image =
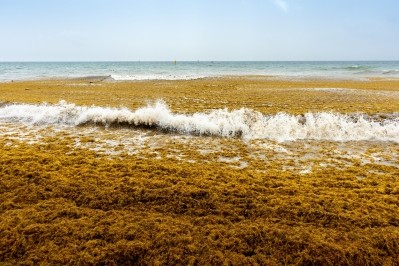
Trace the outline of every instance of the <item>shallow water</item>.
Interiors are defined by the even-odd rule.
[[[326,78],[361,79],[371,77],[399,78],[399,61],[346,61],[288,62],[263,62],[259,61],[251,62],[205,62],[201,61],[191,62],[177,62],[171,61],[169,62],[0,62],[0,81],[55,78],[95,76],[100,77],[108,77],[115,80],[152,80],[156,79],[169,80],[194,79],[206,77],[212,77],[244,75],[259,75],[285,77],[304,78],[310,77],[315,78]]]
[[[280,142],[302,140],[349,141],[390,141],[399,143],[399,113],[382,114],[375,116],[369,116],[361,113],[351,114],[343,114],[328,112],[306,113],[302,115],[293,115],[281,112],[273,115],[265,115],[259,112],[246,108],[242,108],[237,110],[217,109],[206,112],[199,112],[192,114],[173,113],[165,103],[161,101],[133,110],[126,108],[113,108],[93,106],[80,106],[62,101],[57,104],[11,104],[0,107],[0,120],[6,122],[20,122],[30,125],[65,125],[70,126],[93,125],[101,125],[107,127],[146,128],[169,133],[227,137],[239,137],[245,140],[265,139]]]
[[[134,156],[141,158],[171,159],[185,162],[205,164],[209,162],[218,162],[236,169],[250,168],[262,172],[266,172],[271,169],[303,174],[311,173],[316,170],[329,169],[329,168],[345,170],[354,167],[367,167],[370,173],[384,173],[384,166],[399,168],[399,143],[391,141],[355,141],[311,140],[279,141],[268,139],[245,139],[236,137],[228,138],[217,136],[203,136],[184,134],[167,133],[160,131],[138,128],[108,128],[90,125],[82,126],[74,126],[62,124],[30,124],[22,122],[4,122],[0,122],[0,138],[5,141],[5,145],[10,147],[17,146],[22,143],[35,144],[45,144],[49,142],[57,142],[68,141],[71,152],[86,149],[114,157]]]

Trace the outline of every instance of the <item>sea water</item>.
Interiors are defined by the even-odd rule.
[[[399,61],[328,61],[324,62],[320,61],[314,62],[299,61],[291,62],[276,62],[266,61],[244,62],[196,61],[192,62],[184,61],[171,61],[167,62],[0,62],[0,81],[39,79],[58,78],[69,78],[98,76],[111,78],[115,80],[166,80],[195,79],[209,77],[216,77],[250,75],[272,76],[288,78],[319,78],[328,79],[332,78],[343,79],[361,79],[373,77],[381,77],[393,79],[399,78]]]

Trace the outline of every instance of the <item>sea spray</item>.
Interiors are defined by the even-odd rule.
[[[241,137],[248,140],[255,139],[266,139],[278,141],[315,140],[340,141],[391,141],[399,143],[399,114],[395,113],[382,116],[368,116],[364,114],[343,114],[327,112],[308,113],[301,115],[294,115],[283,113],[268,115],[246,108],[242,108],[237,110],[217,109],[207,112],[199,112],[192,114],[185,114],[173,113],[162,100],[133,111],[127,108],[116,108],[93,106],[81,106],[61,101],[57,104],[8,104],[0,107],[0,121],[7,122],[20,122],[32,125],[67,125],[71,126],[92,125],[151,128],[162,131],[183,134],[208,135],[227,137]]]

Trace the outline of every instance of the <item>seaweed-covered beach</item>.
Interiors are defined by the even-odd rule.
[[[371,78],[366,80],[328,79],[300,79],[259,76],[232,76],[189,80],[115,81],[101,77],[7,82],[0,83],[0,261],[6,265],[17,264],[34,265],[40,263],[65,265],[92,264],[207,265],[211,264],[256,265],[396,265],[399,259],[399,140],[399,81],[394,79]]]

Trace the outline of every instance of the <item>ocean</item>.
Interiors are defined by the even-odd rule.
[[[239,61],[241,62],[201,61],[190,62],[186,61],[172,61],[168,62],[0,62],[0,81],[23,80],[57,78],[70,78],[94,76],[100,76],[109,77],[115,80],[185,80],[209,77],[213,77],[245,75],[253,75],[274,76],[288,78],[320,78],[329,79],[333,78],[342,79],[363,79],[372,77],[399,78],[399,61],[328,61],[276,62],[262,61],[249,62]]]

